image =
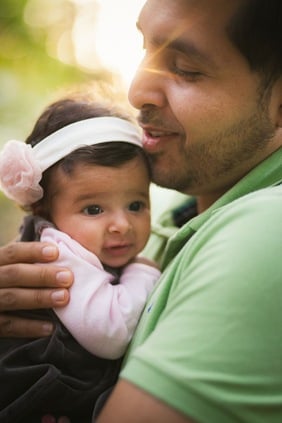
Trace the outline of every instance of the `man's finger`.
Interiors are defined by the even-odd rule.
[[[0,337],[25,337],[27,336],[36,338],[44,336],[49,336],[53,330],[53,326],[51,322],[37,321],[33,320],[29,320],[2,313],[0,313]]]
[[[69,300],[69,293],[67,289],[28,289],[15,288],[11,289],[0,289],[0,311],[9,311],[21,309],[38,309],[55,307],[59,307],[67,304]]]
[[[0,266],[0,288],[19,287],[56,287],[68,287],[72,284],[73,276],[69,269],[59,268],[56,266],[40,264],[40,265],[22,263],[18,264],[13,264]]]
[[[16,263],[28,263],[45,262],[49,262],[55,260],[58,256],[58,250],[55,245],[45,243],[37,242],[14,242],[0,248],[0,266]]]

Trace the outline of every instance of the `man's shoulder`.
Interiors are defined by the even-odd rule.
[[[234,271],[233,266],[237,266],[247,261],[259,268],[263,263],[270,262],[275,266],[280,266],[281,260],[281,250],[282,228],[281,212],[282,206],[282,186],[273,186],[250,193],[214,210],[206,220],[189,240],[182,249],[182,261],[186,269],[190,261],[197,259],[197,264],[211,262],[213,266],[218,267],[228,263],[228,267]]]
[[[278,185],[276,186],[272,186],[260,189],[242,196],[228,204],[214,211],[214,215],[229,215],[235,218],[242,219],[249,216],[251,218],[256,219],[272,217],[279,214],[281,212],[282,202],[282,185]]]

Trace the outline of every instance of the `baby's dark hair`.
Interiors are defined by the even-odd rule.
[[[118,108],[109,107],[107,103],[93,101],[78,97],[66,97],[55,102],[49,105],[38,118],[32,131],[25,142],[33,146],[39,143],[49,135],[66,126],[75,122],[91,118],[100,117],[118,117],[125,120],[133,122],[130,114]],[[75,150],[56,163],[44,172],[40,184],[43,188],[44,192],[44,198],[33,206],[44,203],[45,193],[48,195],[48,191],[50,176],[54,167],[60,167],[64,173],[71,175],[76,165],[81,163],[86,164],[113,167],[118,167],[140,156],[147,166],[149,177],[150,175],[150,170],[147,158],[142,148],[136,145],[125,142],[106,142],[90,146],[84,146]]]
[[[25,142],[34,146],[51,134],[66,126],[78,121],[84,120],[90,118],[109,116],[118,117],[132,122],[132,117],[122,109],[110,107],[107,102],[103,103],[102,101],[96,102],[87,96],[73,95],[72,96],[66,97],[52,103],[45,108],[37,120],[30,134],[27,138]]]

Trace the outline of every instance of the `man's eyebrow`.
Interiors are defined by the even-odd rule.
[[[201,62],[207,65],[216,67],[216,64],[214,60],[211,55],[201,49],[197,46],[190,40],[185,39],[181,38],[179,29],[172,37],[171,39],[167,38],[163,38],[159,36],[154,37],[153,44],[160,49],[166,49],[178,51],[186,56],[196,60],[196,61]],[[136,26],[138,31],[142,32],[141,26],[137,20]]]
[[[175,39],[166,41],[166,48],[174,50],[184,54],[185,56],[190,57],[198,61],[203,62],[210,65],[215,65],[213,58],[206,52],[202,50],[193,43],[193,42],[181,39],[182,38],[179,38]]]

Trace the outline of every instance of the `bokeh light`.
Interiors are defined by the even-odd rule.
[[[136,29],[136,21],[139,11],[146,0],[67,0],[48,0],[29,0],[25,10],[25,22],[36,30],[43,28],[48,31],[46,41],[49,54],[65,63],[77,65],[87,71],[93,71],[100,67],[104,67],[120,75],[127,88],[133,76],[142,53],[141,38]]]

